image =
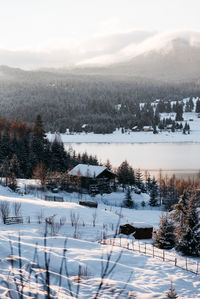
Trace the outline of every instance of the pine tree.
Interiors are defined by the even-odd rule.
[[[125,187],[129,182],[130,171],[130,167],[127,161],[123,161],[125,162],[122,162],[120,166],[118,167],[117,172],[118,180],[121,185],[122,183],[123,191]]]
[[[132,199],[130,188],[128,188],[125,195],[124,206],[128,208],[133,208],[134,207],[134,203]]]
[[[0,162],[4,161],[4,160],[7,156],[9,160],[11,158],[12,150],[11,152],[10,139],[10,133],[8,128],[5,133],[3,135],[1,139],[0,150]]]
[[[183,107],[181,103],[180,105],[177,101],[176,108],[176,121],[183,121]]]
[[[135,176],[135,183],[137,187],[143,191],[145,191],[144,185],[143,182],[143,176],[141,171],[139,170],[141,169],[137,169]]]
[[[51,158],[50,163],[50,167],[51,171],[57,171],[62,172],[66,171],[67,167],[66,162],[66,154],[63,143],[55,139],[52,143],[51,146],[51,155],[50,153]]]
[[[30,157],[30,161],[32,165],[32,169],[33,169],[40,163],[38,162],[44,161],[44,145],[48,142],[46,138],[45,131],[44,129],[42,120],[40,115],[37,115],[34,126],[33,125],[32,137],[31,148]]]
[[[21,176],[21,172],[18,158],[17,157],[15,153],[10,161],[9,168],[9,170],[10,174],[16,177],[16,178],[20,178]]]
[[[155,186],[154,184],[150,192],[150,196],[149,205],[152,206],[157,206],[158,204],[158,187],[156,183]]]
[[[196,195],[194,194],[193,193],[187,203],[186,208],[184,215],[185,219],[184,220],[184,230],[182,230],[180,235],[179,236],[179,241],[177,247],[177,249],[181,251],[183,254],[191,256],[200,256],[200,230],[199,213],[197,209]]]
[[[185,112],[191,112],[191,107],[188,101],[187,103],[186,101]]]
[[[185,192],[184,193],[179,199],[178,203],[173,206],[173,212],[171,215],[172,219],[176,222],[176,229],[175,233],[176,233],[177,242],[179,242],[179,240],[183,234],[186,228],[186,219],[188,204],[189,199],[191,195],[190,191],[189,190]]]
[[[148,191],[150,191],[152,186],[152,180],[150,175],[149,173],[146,179],[146,187]]]
[[[167,298],[173,299],[177,299],[178,297],[177,293],[176,292],[174,287],[173,286],[172,280],[171,283],[169,290],[166,295],[167,295]]]
[[[189,102],[191,113],[193,111],[194,107],[194,103],[192,97],[190,97]]]
[[[156,247],[163,249],[170,249],[174,247],[175,245],[175,238],[176,240],[175,234],[174,232],[175,228],[174,224],[171,219],[170,219],[168,214],[164,215],[162,215],[161,219],[160,217],[159,228],[154,236],[154,243]]]
[[[41,115],[37,115],[35,121],[33,129],[33,134],[37,136],[42,140],[46,137],[44,128],[42,120]]]
[[[108,170],[112,170],[112,166],[109,159],[107,159],[105,166],[106,166]]]
[[[198,99],[196,103],[196,107],[195,111],[196,113],[200,113],[200,100]]]
[[[135,183],[135,175],[134,170],[130,165],[129,170],[129,180],[128,181],[131,186],[133,186]]]

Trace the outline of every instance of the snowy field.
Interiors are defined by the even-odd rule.
[[[153,134],[153,132],[134,132],[130,131],[122,134],[120,129],[111,134],[105,134],[83,133],[65,134],[61,134],[62,141],[65,143],[166,143],[189,142],[187,143],[196,142],[200,142],[200,118],[198,118],[198,114],[194,112],[188,112],[183,114],[184,121],[180,122],[184,126],[186,121],[190,126],[190,130],[191,130],[190,134],[183,134],[182,131],[177,131],[173,133],[171,132],[164,131],[157,134]],[[163,118],[170,118],[175,119],[175,113],[160,113],[161,120]],[[53,137],[53,134],[48,133],[47,135],[50,141]],[[194,103],[195,103],[197,99],[194,99]],[[185,102],[189,99],[185,99],[184,102]]]
[[[138,248],[138,240],[128,239],[125,235],[121,235],[114,239],[115,245],[123,244],[127,249],[123,249],[118,246],[111,246],[117,224],[133,223],[140,225],[152,225],[157,228],[162,211],[148,207],[142,208],[141,201],[148,202],[149,198],[146,194],[137,195],[132,193],[133,199],[137,205],[137,209],[128,209],[119,207],[124,199],[124,192],[119,192],[93,198],[83,194],[82,200],[93,200],[99,203],[97,209],[85,207],[78,204],[79,198],[78,194],[62,192],[58,194],[63,197],[65,202],[48,202],[44,200],[44,194],[33,189],[31,194],[21,195],[12,192],[8,189],[0,186],[0,202],[9,202],[11,212],[9,216],[13,216],[13,202],[21,202],[21,214],[24,220],[23,224],[4,225],[1,221],[0,228],[0,287],[0,298],[6,298],[7,291],[12,288],[12,271],[16,273],[19,265],[18,252],[18,237],[20,232],[21,242],[23,279],[27,282],[24,290],[38,291],[38,298],[43,298],[44,291],[35,284],[36,274],[43,275],[44,269],[44,252],[50,253],[50,267],[52,287],[56,295],[51,298],[71,298],[77,294],[77,276],[81,266],[82,272],[80,280],[79,298],[94,298],[100,282],[102,268],[106,265],[108,255],[112,251],[109,269],[117,262],[113,272],[105,279],[103,288],[104,295],[100,294],[100,298],[137,298],[141,299],[160,298],[166,298],[171,279],[180,298],[200,298],[200,277],[180,268],[174,266],[173,259],[177,258],[179,263],[186,260],[173,251],[165,251],[165,256],[171,256],[172,262],[157,257],[153,257],[150,248],[152,247],[151,240],[148,241],[146,254],[131,250],[131,246]],[[45,217],[54,216],[55,226],[48,226],[47,245],[44,247]],[[63,253],[65,246],[68,272],[68,280],[63,270],[61,277],[59,273],[61,268]],[[37,255],[37,264],[41,267],[34,270],[29,278],[28,267]],[[10,259],[11,251],[12,247],[15,260],[12,270]],[[196,266],[197,259],[188,259],[188,269],[193,262]],[[69,289],[69,281],[70,281],[72,295],[66,295],[66,289]],[[21,192],[28,181],[20,181]],[[145,240],[140,241],[141,252],[144,250]],[[76,220],[77,224],[72,225],[72,215]],[[157,251],[156,255],[163,255],[163,251]],[[125,291],[120,294],[121,288]],[[36,186],[38,182],[32,181]],[[52,195],[50,192],[45,194]]]

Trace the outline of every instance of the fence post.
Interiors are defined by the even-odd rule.
[[[129,243],[127,243],[127,249],[129,249]]]
[[[199,262],[197,260],[197,266],[196,275],[198,275]]]
[[[163,249],[163,261],[165,261],[165,253]]]
[[[175,266],[177,266],[177,258],[175,258]]]

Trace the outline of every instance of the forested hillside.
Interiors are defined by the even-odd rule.
[[[0,67],[0,117],[11,119],[25,120],[31,126],[38,114],[42,115],[46,131],[56,131],[65,132],[68,127],[70,131],[80,132],[87,127],[87,131],[92,131],[98,133],[112,133],[117,127],[131,128],[138,123],[137,113],[140,102],[151,102],[157,99],[162,99],[166,101],[177,100],[190,96],[200,96],[200,87],[197,82],[189,83],[175,83],[171,84],[139,78],[131,77],[126,77],[99,75],[94,71],[80,70],[74,73],[70,73],[64,70],[60,71],[23,71],[19,69],[13,69],[6,67]],[[154,125],[148,121],[142,125]]]

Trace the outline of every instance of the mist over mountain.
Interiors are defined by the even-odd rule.
[[[0,63],[12,67],[17,67],[28,70],[45,69],[58,72],[58,70],[66,73],[87,74],[124,76],[130,76],[154,79],[168,81],[183,81],[198,80],[200,76],[200,32],[186,31],[166,33],[161,34],[139,30],[104,36],[94,37],[89,40],[65,47],[55,42],[54,46],[46,46],[36,51],[22,50],[14,51],[0,50]]]
[[[144,77],[158,80],[171,81],[183,81],[198,80],[200,77],[200,32],[178,32],[174,33],[164,34],[151,37],[140,43],[136,46],[130,45],[123,49],[124,57],[126,61],[109,65],[105,68],[100,68],[98,72],[104,72],[112,74],[117,74]],[[91,62],[91,66],[98,65],[98,62],[102,60],[101,57],[86,62],[87,67]],[[127,58],[132,56],[133,57],[127,60]]]

